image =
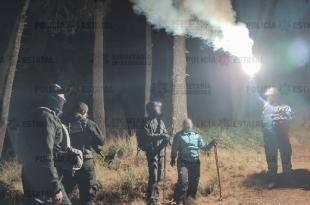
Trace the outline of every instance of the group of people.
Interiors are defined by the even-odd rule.
[[[289,180],[292,173],[292,164],[291,162],[292,150],[289,138],[289,122],[294,119],[294,114],[290,106],[286,105],[278,105],[276,99],[278,95],[278,91],[276,87],[270,87],[264,94],[264,99],[256,90],[255,94],[258,100],[263,104],[262,113],[262,128],[263,132],[265,153],[268,169],[267,174],[269,182],[267,188],[274,188],[277,186],[278,160],[278,153],[280,151],[283,173]],[[174,198],[177,205],[183,205],[185,200],[189,197],[195,198],[199,182],[200,172],[199,150],[207,151],[217,144],[217,140],[212,140],[209,144],[205,144],[202,138],[197,132],[193,131],[193,124],[191,119],[187,118],[183,120],[183,128],[173,138],[171,153],[171,158],[170,165],[174,167],[177,161],[178,179],[174,193]],[[147,158],[149,174],[148,189],[148,201],[149,205],[153,205],[157,204],[158,196],[158,184],[160,180],[164,161],[165,147],[170,143],[171,138],[168,134],[161,116],[161,103],[156,101],[148,103],[147,107],[148,117],[143,128],[137,133],[138,139],[138,145],[141,150],[145,151]],[[255,81],[253,80],[250,82],[255,86]]]
[[[88,106],[82,102],[78,102],[72,106],[72,112],[63,113],[63,107],[66,101],[64,89],[56,84],[48,85],[46,94],[44,94],[41,105],[28,113],[23,122],[31,122],[26,126],[22,126],[16,142],[17,150],[17,156],[22,166],[22,182],[24,194],[24,204],[31,205],[44,204],[71,205],[70,197],[73,193],[75,186],[78,186],[80,195],[81,204],[86,205],[95,204],[95,198],[98,187],[96,179],[95,169],[92,150],[98,151],[98,147],[103,145],[105,139],[96,123],[87,118]]]
[[[25,119],[31,122],[31,126],[23,126],[16,141],[17,153],[18,158],[22,165],[22,181],[25,199],[25,203],[30,205],[43,204],[71,205],[70,198],[75,187],[78,186],[81,204],[94,204],[96,193],[98,189],[92,152],[99,152],[99,146],[103,145],[105,139],[95,122],[88,119],[88,106],[82,102],[76,102],[71,112],[63,113],[63,107],[66,101],[64,89],[56,84],[48,85],[48,91],[44,97],[41,105],[30,112]],[[148,115],[144,122],[144,126],[136,129],[138,148],[144,151],[146,155],[149,176],[147,190],[148,205],[157,205],[159,194],[158,185],[162,175],[167,145],[171,144],[170,166],[177,166],[178,174],[178,180],[175,187],[174,198],[177,205],[182,205],[188,197],[195,198],[199,182],[200,172],[199,150],[208,151],[218,144],[217,140],[213,140],[207,145],[200,134],[194,131],[192,120],[188,118],[183,119],[183,128],[173,138],[169,135],[162,117],[162,102],[152,101],[147,104],[146,110]],[[276,186],[277,165],[278,151],[280,151],[284,175],[290,175],[292,171],[291,158],[292,152],[288,134],[288,122],[293,119],[293,112],[288,105],[280,106],[275,103],[277,92],[276,88],[269,88],[265,94],[266,100],[256,93],[259,100],[263,102],[262,123],[264,136],[266,159],[268,167],[268,174],[271,178],[270,183],[271,188]]]
[[[187,118],[183,120],[183,129],[174,136],[173,139],[171,151],[171,158],[170,165],[174,167],[177,161],[178,179],[175,190],[174,197],[177,205],[182,205],[185,200],[189,197],[195,198],[198,186],[200,174],[199,150],[207,151],[217,144],[217,140],[213,140],[207,145],[205,144],[203,139],[197,132],[193,131],[193,124],[191,119]],[[147,109],[148,116],[142,129],[137,130],[137,136],[139,149],[143,150],[146,154],[148,165],[149,178],[148,182],[147,195],[149,205],[156,205],[159,196],[158,185],[161,178],[165,157],[166,146],[171,143],[172,139],[169,134],[161,117],[161,111],[162,103],[157,101],[153,101],[147,104]]]

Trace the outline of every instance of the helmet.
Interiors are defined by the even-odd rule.
[[[52,95],[54,95],[65,94],[65,90],[59,85],[55,83],[51,83],[53,84],[48,84],[46,88],[46,90],[47,94]]]
[[[45,94],[44,97],[44,105],[56,112],[57,116],[58,115],[62,113],[62,110],[66,101],[65,95],[65,91],[60,85],[56,84],[48,84],[44,89]]]
[[[162,103],[158,101],[153,101],[149,102],[146,106],[146,110],[149,115],[153,115],[155,111],[155,107],[160,106],[161,108],[162,104]]]

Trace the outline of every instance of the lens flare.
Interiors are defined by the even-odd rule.
[[[309,60],[309,53],[310,55],[309,49],[307,45],[307,42],[302,39],[295,39],[292,43],[290,47],[288,52],[289,56],[290,61],[291,59],[292,66],[297,67],[302,67],[308,64]]]

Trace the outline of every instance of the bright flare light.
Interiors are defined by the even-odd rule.
[[[243,62],[241,63],[242,69],[245,73],[251,77],[253,77],[258,71],[259,73],[259,71],[261,67],[261,63],[257,61],[253,62]]]
[[[254,42],[249,35],[249,31],[246,26],[242,23],[238,23],[237,25],[226,25],[223,29],[223,34],[221,38],[215,39],[214,46],[217,48],[223,48],[224,51],[228,51],[232,55],[238,58],[238,61],[241,65],[244,72],[252,78],[261,68],[261,64],[259,60],[253,54],[252,50]]]

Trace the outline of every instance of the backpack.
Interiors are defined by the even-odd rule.
[[[71,144],[69,133],[65,125],[63,123],[62,125],[62,129],[64,137],[65,150],[63,155],[61,155],[63,158],[63,163],[61,167],[66,170],[70,170],[75,171],[80,170],[83,164],[83,154],[81,150],[77,149],[72,147]]]

